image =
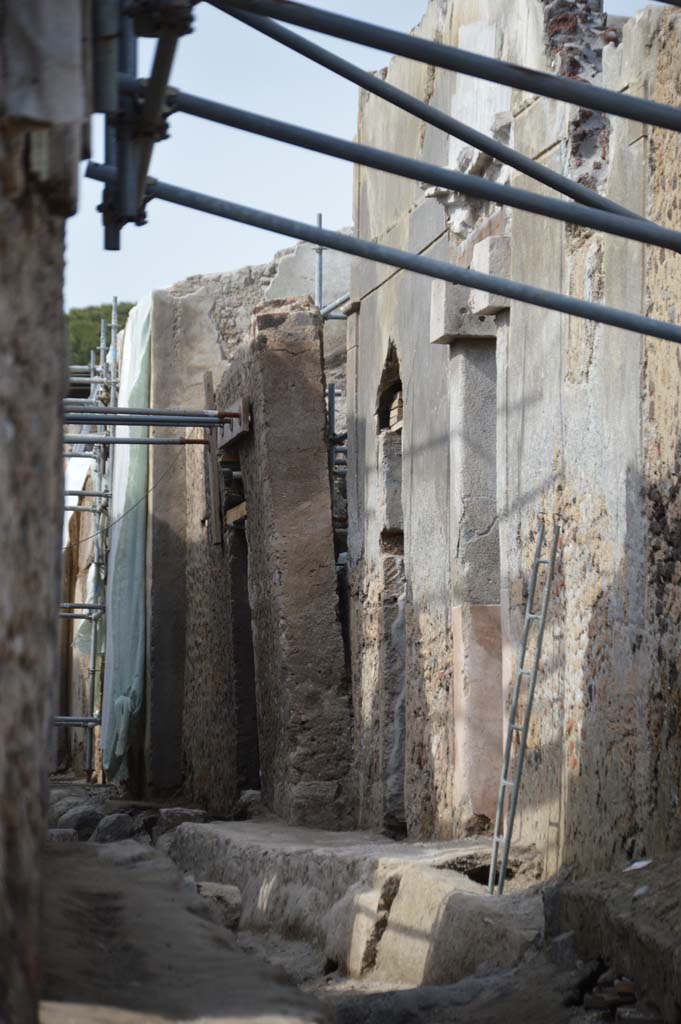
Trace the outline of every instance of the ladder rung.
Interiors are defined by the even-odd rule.
[[[537,563],[538,564],[544,564],[548,565],[550,563],[550,559],[543,558],[545,559],[539,559]]]
[[[502,780],[502,784],[504,787],[513,788],[515,784],[513,781],[504,779],[506,780]]]
[[[518,675],[531,675],[533,670],[529,669],[523,668],[523,669],[518,670]]]
[[[510,728],[514,731],[521,732],[523,731],[523,727],[521,725],[513,724]]]
[[[536,613],[532,613],[527,616],[528,620],[539,620],[541,619],[541,615]]]

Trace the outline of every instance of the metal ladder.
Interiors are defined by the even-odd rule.
[[[530,722],[540,660],[552,579],[560,530],[558,522],[554,520],[553,532],[548,557],[542,557],[546,530],[544,521],[540,517],[538,534],[526,606],[519,661],[512,697],[497,804],[488,887],[489,892],[493,895],[495,888],[499,843],[503,839],[503,848],[497,888],[498,896],[503,893]],[[529,677],[527,700],[522,724],[517,724],[516,719],[522,683],[525,677]],[[539,612],[533,612],[539,569],[542,564],[547,567]],[[526,665],[527,648],[531,629],[534,623],[538,623],[533,663],[530,669]],[[513,738],[516,733],[520,734],[520,742],[515,764],[514,776],[510,773]],[[506,793],[510,793],[510,803],[504,835],[501,835]]]

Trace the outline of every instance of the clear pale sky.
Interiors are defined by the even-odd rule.
[[[118,253],[104,252],[100,215],[95,210],[101,199],[101,185],[81,178],[79,212],[67,225],[65,308],[109,302],[112,295],[133,301],[152,289],[165,287],[192,274],[225,271],[268,260],[275,251],[291,243],[289,239],[154,200],[149,206],[146,227],[127,226],[122,233],[122,247]],[[156,146],[150,172],[159,179],[313,223],[317,212],[323,212],[325,226],[338,229],[351,223],[351,165],[176,113],[171,120],[171,138]],[[357,88],[203,3],[196,6],[194,33],[181,39],[171,81],[183,90],[351,139],[355,129]],[[401,30],[410,30],[421,18],[427,0],[315,0],[315,5]],[[372,71],[388,62],[388,54],[319,36],[322,45]],[[606,7],[612,14],[631,14],[645,6],[644,0],[606,0]],[[92,133],[93,158],[101,161],[101,117],[94,118]],[[153,44],[146,41],[140,47],[140,76],[147,74]]]

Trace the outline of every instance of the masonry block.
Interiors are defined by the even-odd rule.
[[[508,278],[510,269],[510,239],[503,236],[490,236],[483,239],[474,246],[470,269],[483,273]],[[495,314],[510,306],[510,301],[506,298],[487,292],[471,289],[469,303],[470,311],[475,314],[486,316]]]
[[[497,329],[494,317],[472,313],[470,307],[471,290],[462,286],[439,280],[433,280],[431,287],[430,344],[451,344],[459,340],[480,338],[487,339],[496,337]]]
[[[479,831],[489,822],[494,820],[500,772],[503,728],[502,714],[500,609],[498,605],[479,605],[467,604],[454,607],[452,613],[454,656],[454,710],[455,738],[454,801],[455,830],[460,834]]]
[[[398,532],[403,531],[402,491],[402,439],[401,432],[394,432],[384,431],[378,436],[380,485],[378,518],[382,529],[391,532]]]

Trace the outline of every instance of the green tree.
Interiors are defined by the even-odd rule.
[[[109,326],[111,321],[112,307],[110,303],[101,305],[78,308],[73,308],[66,313],[69,334],[70,348],[70,363],[81,365],[88,364],[91,350],[98,348],[100,339],[100,323],[103,318]],[[130,310],[134,304],[130,302],[118,302],[118,309],[119,327],[123,328]]]

